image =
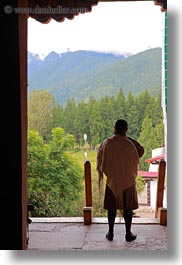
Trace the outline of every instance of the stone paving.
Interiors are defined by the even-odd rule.
[[[161,226],[156,222],[150,223],[138,222],[136,219],[132,225],[132,231],[137,234],[137,239],[132,242],[125,242],[125,227],[123,222],[119,223],[119,221],[115,223],[115,235],[113,241],[108,241],[105,237],[105,235],[108,230],[108,225],[106,222],[98,223],[93,223],[90,225],[84,225],[83,223],[77,222],[72,223],[68,222],[43,222],[42,223],[40,219],[39,222],[33,221],[29,226],[29,239],[28,250],[108,250],[167,250],[167,226]]]

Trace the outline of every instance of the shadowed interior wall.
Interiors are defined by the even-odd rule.
[[[1,116],[1,135],[0,140],[1,160],[1,174],[0,197],[0,215],[1,231],[4,230],[1,234],[0,249],[22,249],[22,168],[21,145],[21,115],[20,92],[20,70],[19,49],[18,14],[12,13],[8,14],[2,11],[1,18],[1,61],[1,92],[0,90],[1,98],[0,110]],[[8,5],[12,7],[17,7],[17,0],[3,1],[3,6]]]

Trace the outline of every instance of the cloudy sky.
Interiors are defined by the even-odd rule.
[[[47,24],[42,24],[31,18],[28,19],[28,51],[40,54],[47,54],[52,51],[60,53],[64,52],[68,50],[72,51],[79,50],[92,50],[108,52],[123,53],[127,53],[134,54],[147,49],[155,47],[162,47],[163,23],[164,13],[160,11],[160,7],[154,5],[153,1],[144,2],[128,2],[100,3],[92,8],[92,12],[78,15],[72,20],[65,19],[65,21],[61,23],[52,20]]]

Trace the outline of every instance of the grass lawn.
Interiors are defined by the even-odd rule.
[[[90,160],[91,166],[92,186],[92,200],[93,212],[93,216],[98,217],[102,217],[106,215],[106,211],[104,210],[103,209],[103,203],[104,187],[105,179],[103,182],[103,187],[102,192],[103,193],[99,194],[98,181],[98,174],[96,170],[96,161],[97,151],[93,150],[88,150],[88,158],[86,159],[85,153],[86,151],[85,149],[81,149],[81,150],[76,149],[76,150],[69,151],[69,153],[74,159],[81,167],[83,170],[83,177],[84,175],[84,164],[86,160]],[[82,206],[85,206],[85,190],[83,190],[82,202],[84,205]],[[84,188],[85,186],[85,182],[83,186]]]

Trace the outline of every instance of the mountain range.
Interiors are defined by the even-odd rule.
[[[120,89],[122,89],[126,97],[130,90],[134,96],[147,89],[153,96],[157,96],[161,89],[162,73],[162,48],[153,48],[134,55],[117,55],[110,53],[105,53],[90,51],[83,51],[83,50],[72,52],[69,51],[65,53],[59,54],[53,51],[47,55],[44,59],[41,59],[39,55],[34,53],[28,52],[28,91],[40,89],[48,90],[52,94],[53,94],[57,102],[64,106],[69,98],[74,98],[77,103],[82,100],[87,101],[91,95],[97,99],[107,96],[116,95]]]

